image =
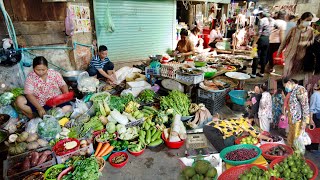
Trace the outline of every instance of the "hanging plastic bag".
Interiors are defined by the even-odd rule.
[[[38,124],[38,134],[39,134],[41,138],[46,139],[48,141],[55,138],[61,131],[61,128],[57,120],[52,116],[48,115],[44,115],[43,120],[43,121]]]
[[[65,25],[66,31],[65,31],[68,36],[73,36],[74,32],[74,20],[73,22],[74,15],[70,10],[68,7],[66,10],[67,11],[67,15],[65,19]]]
[[[5,127],[3,128],[6,130],[11,134],[16,132],[17,130],[17,128],[16,123],[18,122],[18,118],[10,118]]]
[[[284,129],[286,129],[288,126],[288,119],[285,115],[281,115],[279,119],[278,127]]]
[[[110,10],[109,3],[107,0],[107,6],[105,11],[106,11],[105,25],[107,32],[109,32],[113,33],[115,30],[115,26],[113,22]]]
[[[37,133],[38,129],[38,124],[43,120],[40,118],[34,118],[36,119],[31,119],[27,124],[25,130],[27,132],[30,134],[31,133]]]

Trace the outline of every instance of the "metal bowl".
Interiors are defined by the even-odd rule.
[[[71,81],[76,82],[80,73],[85,72],[80,70],[79,70],[75,70],[73,71],[69,71],[62,73],[62,75],[66,82],[67,81]]]

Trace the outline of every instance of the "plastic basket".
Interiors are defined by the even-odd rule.
[[[161,76],[173,79],[177,78],[176,77],[176,71],[183,65],[181,64],[163,64],[162,66],[161,64],[160,72]]]
[[[253,145],[245,144],[241,144],[239,145],[235,145],[224,148],[220,153],[220,155],[221,159],[227,163],[232,165],[236,165],[249,164],[255,161],[262,153],[261,149],[258,147]],[[247,149],[255,149],[256,152],[257,150],[257,156],[253,158],[247,160],[241,161],[237,161],[227,160],[225,157],[229,152],[234,151],[240,149],[244,149],[242,148]]]
[[[273,61],[274,65],[284,65],[284,60],[285,58],[283,52],[278,56],[280,57],[277,57],[277,52],[276,50],[273,54]]]
[[[46,105],[50,107],[54,107],[61,104],[65,103],[73,99],[75,93],[72,91],[69,92],[64,94],[59,95],[56,97],[49,99],[46,103]]]
[[[243,90],[233,90],[229,92],[229,95],[232,102],[239,105],[245,105],[247,97],[247,91]]]
[[[311,180],[315,180],[317,178],[318,174],[318,168],[311,160],[307,159],[305,160],[306,162],[314,173],[312,178],[308,179]],[[283,161],[286,157],[280,157],[282,158],[278,158],[274,160],[271,162],[269,167],[272,168],[277,164]],[[282,178],[275,178],[278,180],[282,180]]]
[[[283,157],[290,155],[292,155],[294,152],[294,150],[290,147],[286,145],[282,144],[274,143],[266,143],[268,144],[264,144],[260,146],[260,148],[262,151],[262,153],[263,157],[269,160],[272,160]],[[285,148],[288,153],[289,154],[287,154],[283,156],[276,156],[267,154],[265,153],[271,149],[272,148],[277,146],[283,146]]]
[[[25,171],[21,171],[17,173],[13,174],[10,174],[10,169],[20,164],[22,167],[22,164],[24,160],[28,155],[29,157],[30,152],[28,152],[12,157],[8,158],[7,160],[3,161],[3,177],[5,180],[14,179],[21,179],[32,172],[37,171],[45,171],[47,168],[52,166],[56,164],[56,159],[54,153],[51,153],[51,159],[39,165],[33,167]],[[42,152],[51,149],[45,148],[41,148],[35,151],[39,152]]]
[[[94,152],[93,145],[91,142],[90,145],[84,147],[70,153],[62,155],[63,156],[57,156],[56,154],[57,163],[61,164],[62,163],[63,163],[70,158],[74,156],[83,155],[88,155],[87,151],[91,152],[88,154],[90,155]]]
[[[200,88],[198,90],[197,101],[198,105],[199,103],[203,103],[210,112],[212,114],[213,114],[219,111],[225,104],[225,97],[227,92],[226,91],[214,92],[207,91]]]
[[[80,146],[80,143],[78,139],[74,138],[67,138],[62,140],[61,140],[55,144],[53,148],[52,149],[57,156],[62,156],[73,152],[78,150]],[[69,150],[63,151],[65,150],[64,145],[65,143],[70,142],[72,141],[75,141],[77,144],[78,145],[74,148]]]
[[[240,175],[244,173],[245,171],[249,170],[253,167],[255,166],[265,171],[267,170],[267,168],[261,165],[251,164],[247,164],[245,165],[241,165],[234,167],[231,168],[222,173],[219,177],[218,180],[234,180],[238,179]]]
[[[177,73],[176,74],[176,80],[177,80],[182,83],[189,84],[197,84],[203,81],[204,79],[204,73],[203,73],[200,75],[184,75]]]

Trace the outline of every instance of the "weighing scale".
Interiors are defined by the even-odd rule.
[[[202,127],[201,129],[199,129],[191,130],[187,131],[186,148],[186,156],[188,157],[192,156],[191,157],[202,155],[208,155],[213,154],[218,152],[213,146],[207,139],[203,133]]]

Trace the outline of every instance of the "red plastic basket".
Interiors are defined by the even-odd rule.
[[[166,139],[165,138],[164,133],[162,133],[162,138],[164,141],[167,147],[173,149],[179,149],[182,145],[183,147],[184,141],[182,140],[183,141],[174,142],[170,142]]]
[[[307,132],[310,138],[312,143],[320,143],[320,137],[319,139],[320,135],[320,128],[316,128],[312,130],[308,128],[306,128],[306,132]]]
[[[62,94],[57,96],[50,99],[46,102],[46,105],[50,107],[54,107],[67,102],[72,100],[74,96],[74,92],[72,91],[69,92],[64,94]]]
[[[52,149],[56,155],[61,156],[65,155],[78,150],[80,147],[80,141],[74,138],[67,138],[62,140],[61,140],[56,143]],[[64,144],[68,142],[72,142],[70,141],[76,141],[77,145],[75,148],[67,150],[64,148]]]
[[[315,180],[317,178],[318,174],[318,169],[316,165],[310,160],[306,159],[306,163],[310,166],[311,170],[313,170],[314,174],[312,178],[308,180]],[[285,157],[280,157],[282,158],[278,158],[274,160],[271,162],[269,167],[272,168],[277,164],[283,161]],[[279,180],[284,180],[281,178],[273,178]]]
[[[254,166],[256,166],[261,169],[265,171],[267,170],[267,168],[261,165],[251,164],[247,164],[245,165],[241,165],[233,167],[223,172],[218,178],[218,180],[234,180],[238,179],[240,175],[244,173],[245,171],[249,170]]]
[[[284,65],[284,61],[285,57],[284,58],[283,51],[279,56],[278,58],[277,56],[277,52],[276,50],[273,54],[273,61],[274,65]]]
[[[241,140],[246,137],[249,137],[247,136],[242,136],[236,139],[235,140],[235,144],[241,144]],[[258,143],[254,144],[255,145],[259,144],[260,140],[261,139],[256,138],[258,139]]]
[[[272,160],[283,157],[290,155],[292,155],[294,152],[294,150],[289,146],[283,144],[273,143],[268,143],[261,145],[260,148],[262,151],[262,153],[263,157],[269,160]],[[277,146],[283,146],[285,148],[288,153],[287,155],[281,156],[275,156],[267,154],[265,153],[271,149],[272,148]]]
[[[111,165],[116,168],[121,168],[127,164],[129,158],[127,153],[123,152],[116,152],[118,153],[113,153],[109,158],[108,160]],[[118,164],[113,163],[112,160],[113,158],[119,156],[123,154],[126,158],[126,160]]]

